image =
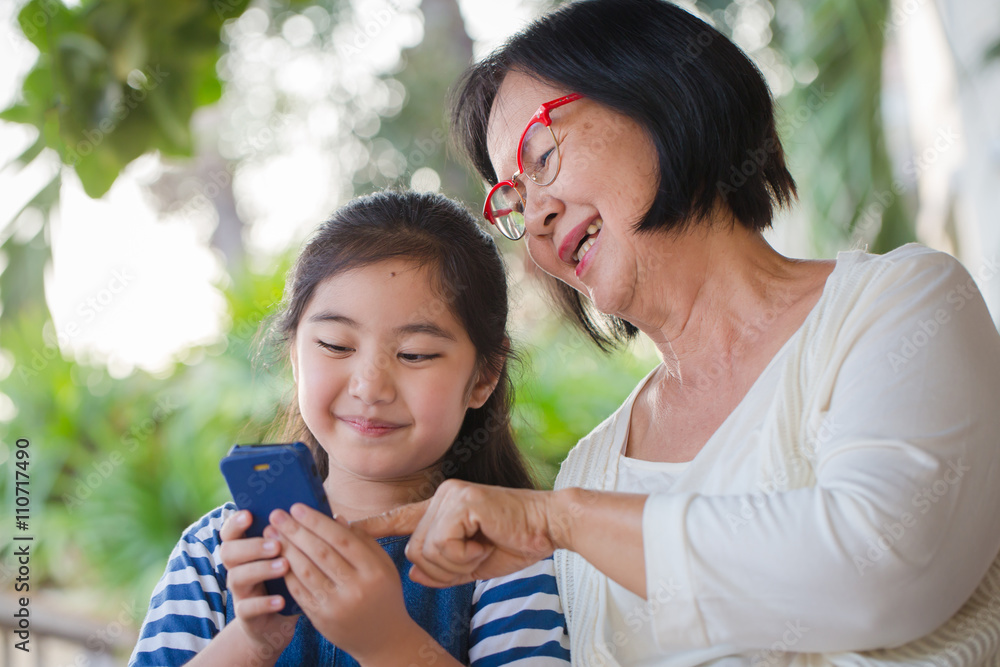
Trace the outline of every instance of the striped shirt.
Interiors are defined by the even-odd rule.
[[[469,595],[462,595],[461,587],[439,590],[420,587],[425,595],[435,595],[436,604],[453,608],[409,611],[451,654],[475,667],[490,667],[510,664],[537,667],[564,667],[569,664],[569,642],[554,575],[551,556],[513,575],[469,584]],[[189,662],[233,618],[226,582],[226,571],[220,556],[222,522],[237,509],[231,502],[213,510],[186,529],[170,556],[164,574],[155,589],[128,667],[171,667]],[[303,616],[296,628],[295,637],[276,665],[296,665],[323,659],[324,664],[357,665],[351,658],[328,643]],[[464,608],[457,611],[468,631],[467,637],[454,638],[456,604]],[[428,627],[417,615],[453,620]],[[396,542],[393,549],[402,554],[400,538],[387,538]],[[401,572],[404,587],[417,585]],[[384,548],[390,552],[389,542],[380,540]]]

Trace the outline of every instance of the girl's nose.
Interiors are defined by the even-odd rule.
[[[368,405],[391,402],[395,397],[395,388],[390,367],[392,359],[386,354],[377,354],[361,363],[351,378],[349,389],[351,396]]]

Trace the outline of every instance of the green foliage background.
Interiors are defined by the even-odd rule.
[[[279,303],[289,257],[255,272],[243,261],[229,266],[224,291],[230,324],[223,341],[184,351],[168,371],[155,375],[140,371],[117,380],[105,368],[62,358],[44,296],[43,273],[51,258],[48,220],[59,201],[60,174],[25,205],[43,217],[42,229],[27,238],[3,236],[6,265],[0,277],[2,347],[10,364],[0,388],[17,409],[13,420],[0,421],[0,456],[5,468],[0,485],[4,521],[13,514],[14,490],[8,465],[16,438],[31,439],[32,532],[39,536],[33,562],[33,586],[81,592],[79,610],[97,617],[116,615],[122,599],[134,603],[139,621],[170,551],[184,528],[211,508],[229,499],[217,463],[232,443],[262,440],[291,387],[284,368],[253,364],[258,323]],[[58,153],[65,169],[74,169],[89,196],[103,196],[127,164],[148,151],[181,158],[194,153],[191,122],[195,110],[217,102],[225,89],[216,67],[226,48],[219,35],[226,21],[245,12],[250,0],[83,0],[71,9],[57,0],[29,0],[18,13],[19,28],[41,54],[24,81],[19,99],[0,114],[0,119],[34,126],[38,138],[12,162],[13,168],[30,164],[47,148]],[[809,85],[798,85],[779,102],[795,172],[819,245],[837,245],[855,234],[874,192],[886,189],[892,178],[880,121],[881,62],[887,1],[799,3],[798,22],[771,21],[774,46],[789,65],[814,62],[819,74]],[[554,318],[536,323],[519,342],[524,362],[518,372],[517,437],[548,484],[571,445],[612,412],[657,360],[650,354],[627,351],[605,357]],[[384,121],[376,138],[387,139],[405,155],[443,121],[443,94],[472,54],[455,47],[454,0],[424,0],[425,13],[451,11],[452,24],[427,23],[424,43],[406,53],[395,77],[410,91],[401,113]],[[442,176],[443,190],[475,204],[481,192],[469,173],[442,150],[427,155],[427,162]],[[896,199],[873,234],[877,251],[884,251],[914,238],[904,199]],[[336,22],[350,13],[338,0],[259,2],[273,18],[320,6]],[[707,0],[700,5],[726,31],[739,3]],[[356,192],[392,184],[368,164],[355,175]],[[829,91],[830,99],[798,123],[794,120],[817,86]],[[9,587],[10,531],[0,532],[0,582]]]

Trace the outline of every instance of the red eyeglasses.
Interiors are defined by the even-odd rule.
[[[581,94],[574,93],[542,104],[529,121],[519,141],[516,157],[519,171],[508,180],[498,182],[488,193],[483,212],[484,217],[491,223],[497,226],[504,235],[513,240],[519,240],[525,233],[524,211],[525,207],[525,196],[518,190],[525,188],[518,180],[523,173],[538,186],[546,186],[552,183],[558,174],[561,164],[559,144],[551,127],[550,112],[559,107],[582,98]]]

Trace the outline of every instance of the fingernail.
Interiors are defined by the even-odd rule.
[[[287,520],[285,513],[279,510],[275,510],[270,517],[270,522],[276,525],[280,525]]]
[[[280,559],[275,559],[271,564],[271,569],[275,570],[279,570],[283,568],[284,562]]]
[[[277,598],[272,598],[269,603],[271,608],[275,608],[275,609],[279,608],[282,604],[283,600],[281,598],[275,597]]]
[[[302,519],[306,513],[306,506],[300,503],[295,503],[291,508],[290,512],[294,517]]]
[[[264,542],[263,546],[266,551],[274,551],[277,547],[277,542],[270,540]]]

